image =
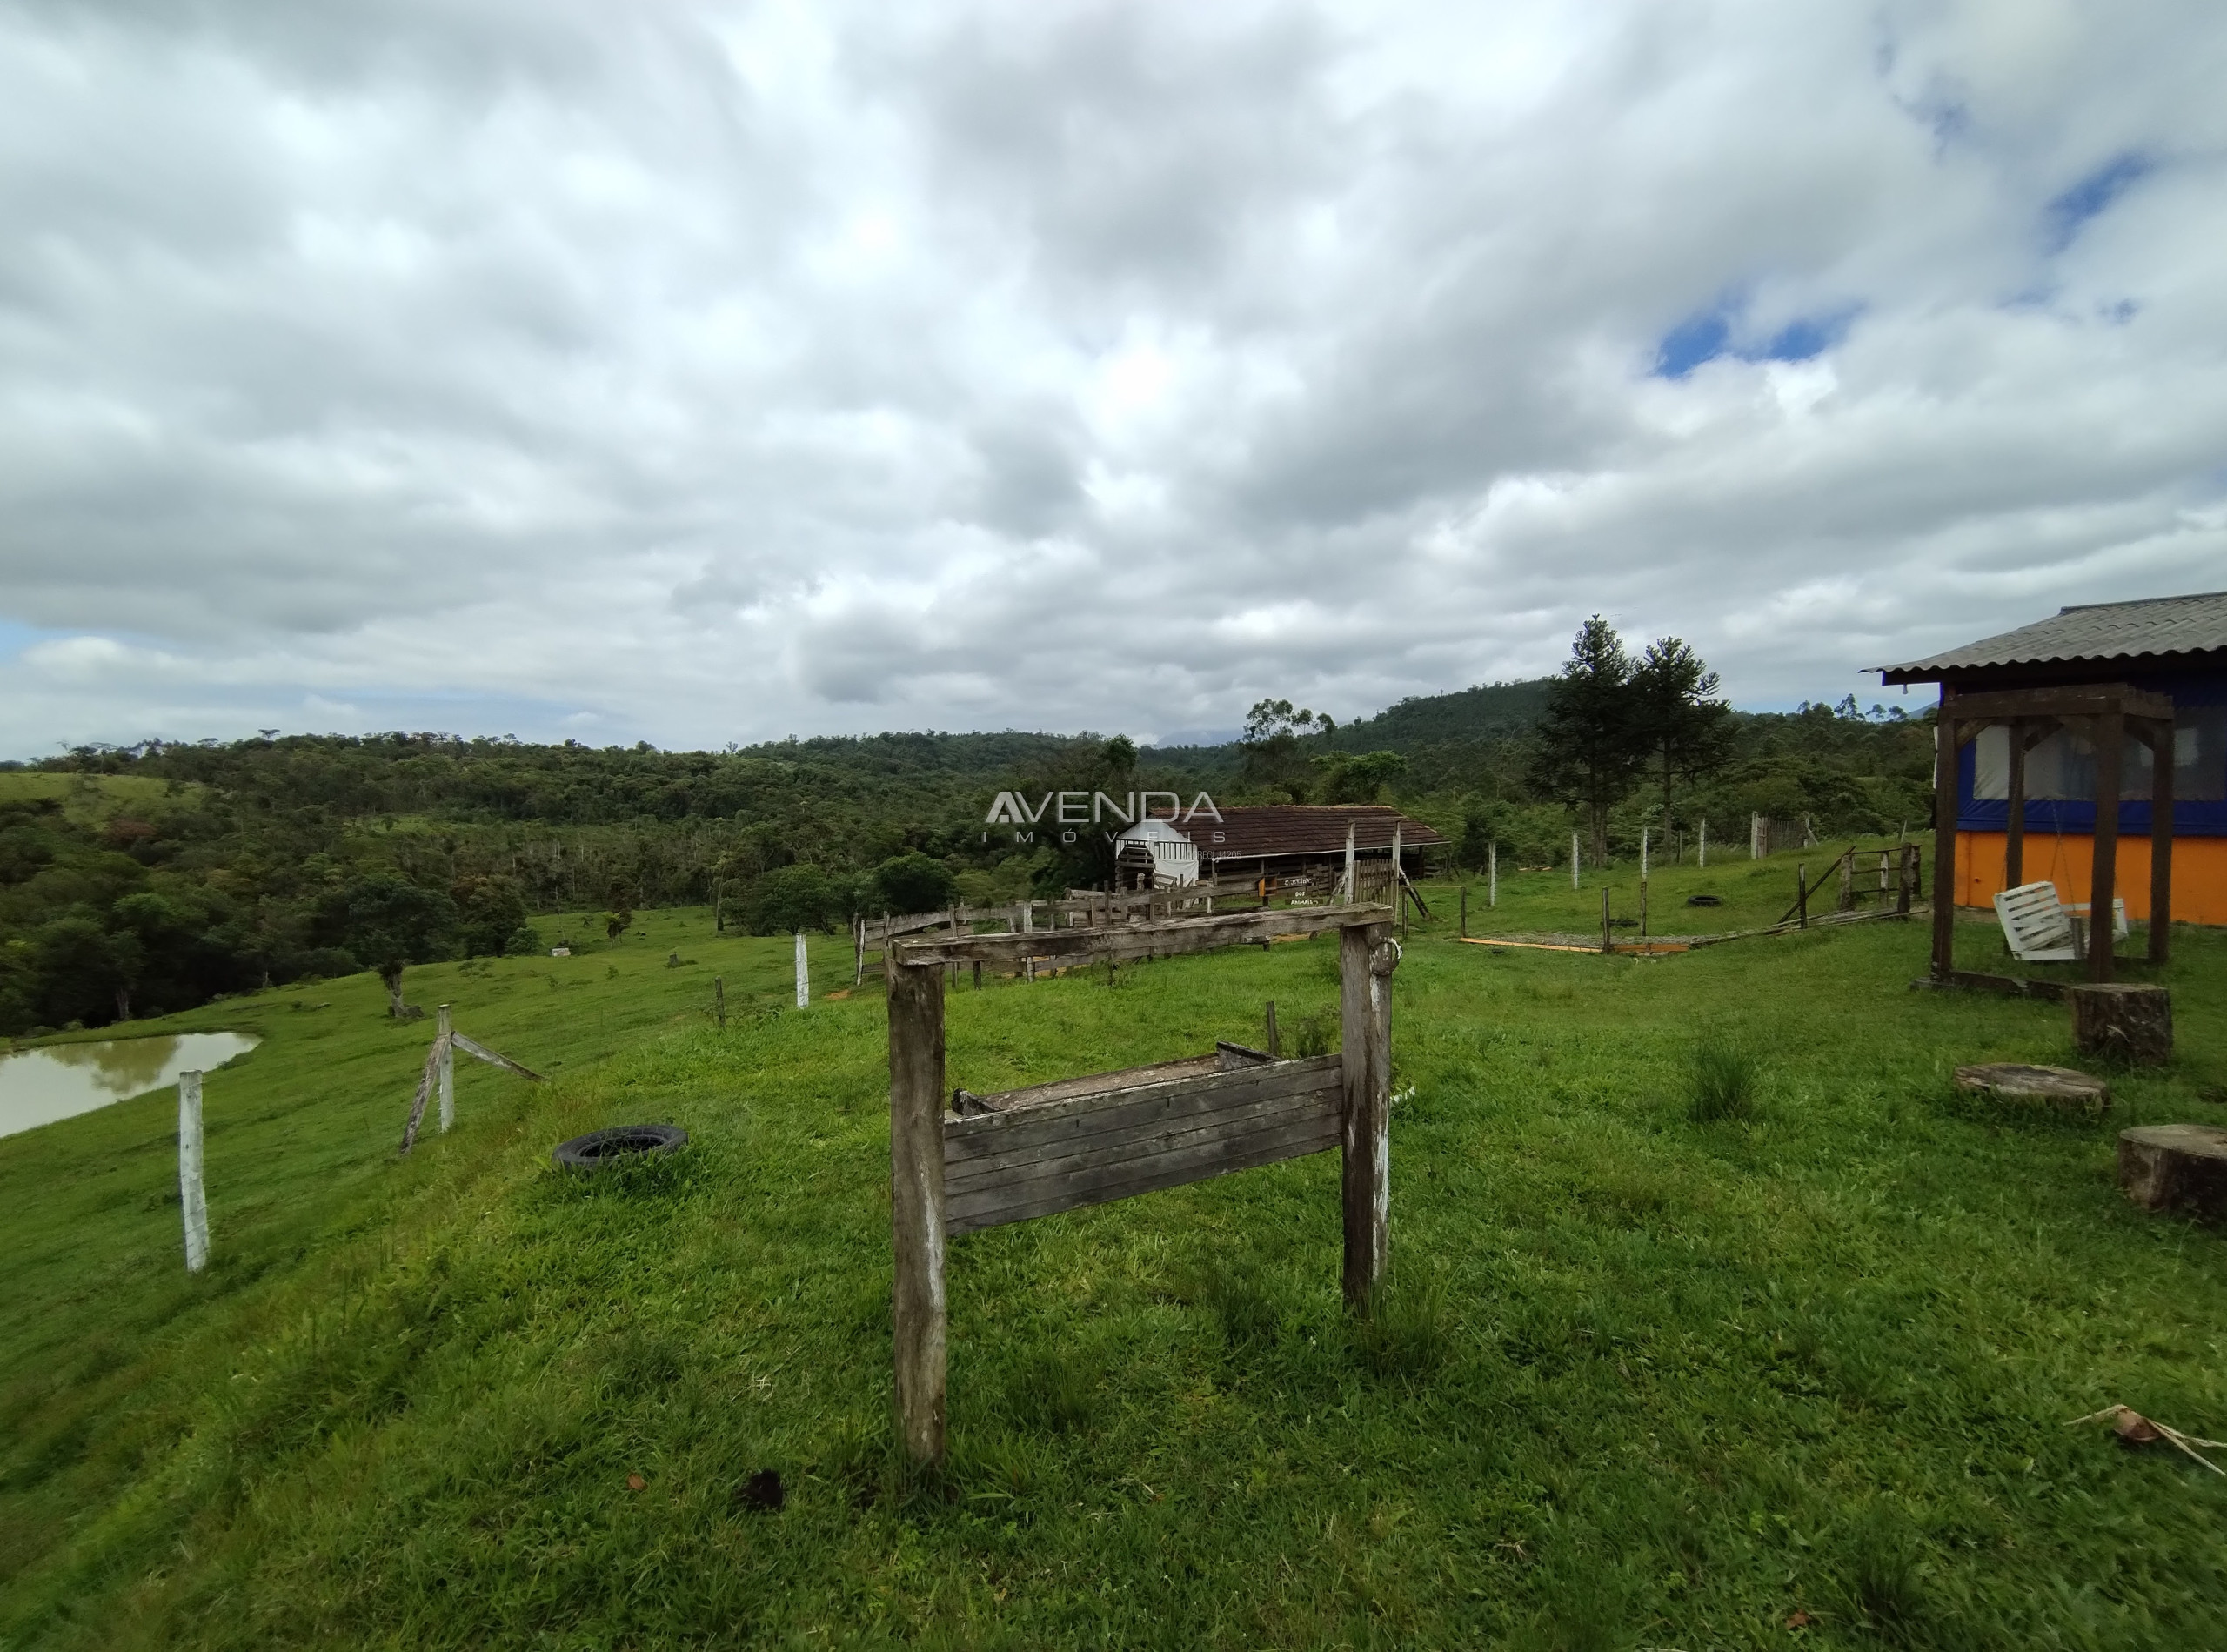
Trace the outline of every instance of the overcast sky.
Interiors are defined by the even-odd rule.
[[[878,728],[1227,729],[1264,694],[1357,716],[1399,698],[1554,669],[1586,614],[1695,642],[1744,706],[1883,692],[1857,672],[2091,601],[2227,587],[2227,20],[2219,1],[1588,0],[1578,4],[692,6],[660,0],[361,0],[352,4],[0,3],[0,755],[36,756],[65,742],[404,728],[685,746]]]

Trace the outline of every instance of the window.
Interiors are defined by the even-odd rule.
[[[2184,706],[2177,707],[2173,744],[2175,797],[2177,801],[2217,801],[2227,798],[2227,706]],[[2095,752],[2086,732],[2061,726],[2027,752],[2026,795],[2030,800],[2092,801],[2095,795]],[[1983,729],[1976,739],[1974,798],[1982,800],[2007,800],[2009,793],[2010,728],[1998,725]],[[2129,736],[2122,756],[2122,800],[2146,800],[2150,797],[2153,757],[2148,746]]]

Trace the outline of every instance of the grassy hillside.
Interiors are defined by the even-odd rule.
[[[1336,1163],[1328,1156],[957,1241],[951,1262],[953,1464],[940,1478],[906,1475],[889,1449],[886,1042],[875,991],[787,1009],[786,940],[712,940],[698,913],[663,913],[594,953],[412,970],[412,1000],[455,1001],[463,1028],[553,1075],[546,1087],[463,1067],[457,1131],[397,1163],[392,1150],[429,1029],[385,1023],[368,977],[224,1001],[171,1024],[259,1031],[263,1047],[208,1083],[212,1267],[190,1281],[179,1267],[170,1093],[0,1141],[0,1236],[14,1267],[0,1317],[0,1643],[8,1647],[851,1644],[1786,1646],[2016,1647],[2197,1646],[2227,1616],[2227,1482],[2169,1453],[2130,1454],[2064,1420],[2119,1400],[2197,1433],[2227,1434],[2221,1239],[2130,1209],[2112,1187],[2112,1128],[2130,1121],[2217,1118],[2227,1073],[2227,941],[2190,933],[2172,971],[2182,1053],[2168,1073],[2123,1076],[2110,1122],[1963,1104],[1946,1082],[1955,1061],[2071,1057],[2052,1006],[1909,992],[1926,950],[1921,925],[1825,931],[1652,961],[1489,951],[1418,926],[1396,980],[1393,1296],[1376,1328],[1357,1334],[1337,1305]],[[1314,942],[952,995],[951,1080],[976,1089],[1187,1053],[1254,1032],[1271,997],[1287,1026],[1335,1000],[1334,949]],[[612,1183],[570,1183],[547,1167],[555,1140],[608,1122],[678,1121],[696,1139],[662,1169]],[[1752,1116],[1704,1126],[1688,1114],[1689,1057],[1704,1033],[1739,1044],[1761,1064]],[[1508,891],[1510,924],[1554,928],[1593,903],[1548,880]],[[1760,912],[1789,862],[1706,874]],[[782,1474],[786,1506],[762,1512],[740,1490],[763,1468]],[[736,1013],[710,1025],[709,977],[723,971]],[[1665,903],[1702,886],[1691,867],[1658,880]]]

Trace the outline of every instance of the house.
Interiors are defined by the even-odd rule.
[[[1184,882],[1197,880],[1267,880],[1263,893],[1305,888],[1324,891],[1342,871],[1350,827],[1355,851],[1358,899],[1390,900],[1389,858],[1396,829],[1403,868],[1411,880],[1421,873],[1428,851],[1445,847],[1446,839],[1431,827],[1383,805],[1230,806],[1173,821],[1150,818],[1119,835],[1116,859],[1128,853],[1132,841],[1149,842],[1158,866],[1165,833],[1179,836],[1196,857]]]
[[[1199,853],[1194,843],[1167,819],[1147,816],[1120,834],[1116,840],[1116,886],[1121,889],[1187,886],[1199,881]]]
[[[2155,875],[2168,880],[2173,920],[2227,925],[2227,592],[2069,607],[2037,623],[1881,672],[1883,683],[1938,682],[1945,721],[1963,700],[1979,730],[1957,753],[1954,814],[1954,903],[1983,907],[2009,884],[2050,880],[2066,902],[2088,902],[2103,872],[2135,921],[2149,918]],[[2121,727],[2116,819],[2104,821],[2106,859],[2097,859],[2098,786],[2108,786],[2110,753],[2098,753],[2097,732]],[[2153,822],[2154,747],[2170,751],[2170,821]],[[2079,713],[2083,698],[2095,699],[2096,714]]]

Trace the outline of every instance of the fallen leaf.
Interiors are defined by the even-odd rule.
[[[627,1482],[628,1489],[639,1492],[646,1488],[646,1481],[644,1476],[637,1473],[628,1475]]]
[[[1786,1626],[1789,1629],[1800,1629],[1807,1627],[1814,1622],[1815,1619],[1804,1610],[1797,1609],[1789,1615],[1786,1620]]]

